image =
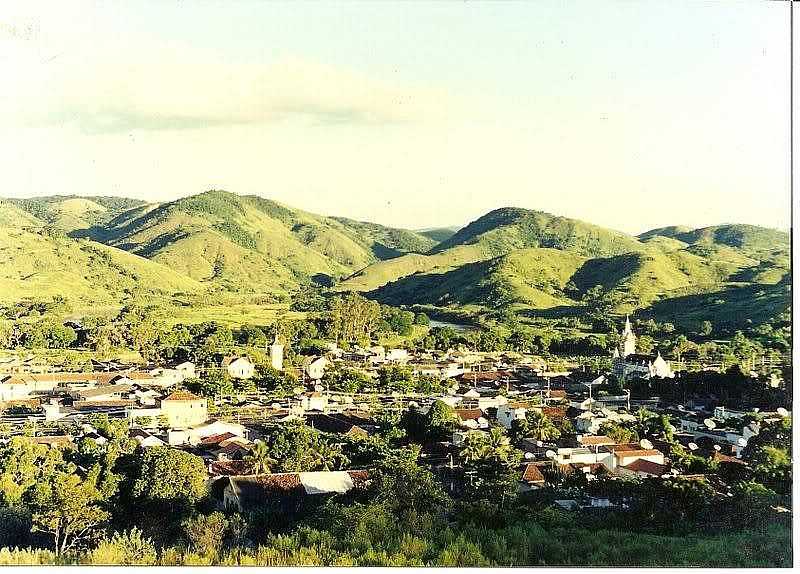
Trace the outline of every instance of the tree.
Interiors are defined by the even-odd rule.
[[[400,521],[405,515],[425,512],[436,513],[448,507],[453,502],[430,471],[417,463],[420,452],[418,445],[397,451],[378,464],[374,473],[373,490],[376,500],[390,507]]]
[[[58,449],[50,449],[43,445],[39,445],[28,439],[20,437],[15,437],[0,449],[0,493],[3,503],[8,506],[15,506],[21,503],[26,494],[38,483],[48,481],[64,463],[61,453]]]
[[[435,400],[426,414],[425,425],[428,436],[437,440],[444,438],[451,434],[455,427],[458,420],[454,409],[446,403],[440,400]]]
[[[91,552],[91,563],[95,565],[120,565],[143,566],[155,565],[157,559],[156,550],[152,540],[144,536],[141,530],[135,527],[130,530],[120,533],[116,531],[110,540],[104,540]]]
[[[133,495],[142,499],[166,505],[170,509],[181,510],[192,506],[207,494],[205,465],[200,457],[168,447],[150,447],[143,453],[137,476],[133,486]]]
[[[259,474],[271,472],[271,468],[278,462],[270,456],[270,447],[264,442],[259,440],[255,442],[253,447],[249,454],[243,459],[249,465],[251,474]]]
[[[527,431],[524,436],[543,441],[551,441],[560,438],[561,434],[559,430],[553,423],[550,418],[540,411],[534,410],[530,410],[526,413]]]
[[[216,556],[221,548],[228,525],[225,515],[219,512],[214,512],[209,515],[198,515],[185,521],[183,524],[184,533],[191,547],[202,554],[212,556]]]
[[[92,474],[84,480],[75,474],[63,472],[58,472],[51,480],[37,484],[33,491],[32,504],[34,511],[32,519],[34,530],[50,534],[53,538],[56,555],[61,555],[85,541],[111,515],[100,506],[102,496],[96,485],[97,476]]]
[[[701,324],[699,334],[706,337],[711,335],[713,331],[713,326],[710,320],[704,320]]]
[[[467,496],[474,500],[486,500],[502,506],[513,497],[516,491],[518,478],[516,469],[521,460],[521,452],[512,447],[502,428],[494,426],[488,433],[470,432],[465,438],[460,457],[464,463],[467,480]]]
[[[635,429],[630,429],[618,423],[609,421],[602,424],[599,429],[599,434],[607,436],[620,443],[625,443],[636,442],[640,439]]]

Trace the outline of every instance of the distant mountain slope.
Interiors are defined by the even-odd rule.
[[[48,196],[20,199],[9,199],[3,200],[15,205],[46,224],[66,232],[71,232],[105,224],[118,215],[128,210],[146,204],[142,201],[126,198],[106,196],[91,196],[83,197],[71,195],[62,196]]]
[[[559,217],[544,213],[516,208],[503,208],[491,212],[473,222],[433,248],[428,256],[406,256],[376,264],[360,271],[341,284],[340,288],[364,291],[373,291],[386,284],[415,273],[442,272],[466,264],[494,258],[520,249],[543,248],[565,251],[586,257],[608,256],[634,251],[644,251],[648,248],[635,238],[623,233],[606,229],[576,220]]]
[[[688,244],[713,245],[733,247],[745,254],[760,254],[777,252],[782,252],[789,249],[789,234],[783,231],[751,225],[741,224],[727,224],[696,229],[692,230],[679,227],[670,227],[653,230],[641,234],[638,238],[643,239],[657,235],[673,238]]]
[[[436,243],[440,243],[450,238],[458,231],[459,227],[442,227],[438,228],[419,230],[416,232],[432,240]]]
[[[544,247],[569,251],[589,257],[615,255],[643,249],[641,243],[634,237],[577,220],[557,216],[541,212],[517,208],[501,208],[488,213],[460,230],[451,237],[435,247],[433,252],[441,252],[458,245],[481,244],[498,256],[516,249]]]
[[[292,290],[298,283],[313,280],[328,282],[350,274],[382,259],[397,257],[412,249],[428,249],[433,245],[431,241],[413,232],[345,219],[330,218],[302,211],[256,196],[241,196],[223,191],[210,191],[149,208],[140,207],[119,215],[106,226],[92,230],[93,237],[108,244],[165,264],[197,280],[211,282],[222,288],[237,291]]]
[[[40,227],[44,225],[44,222],[16,205],[15,203],[0,199],[0,226],[33,227]]]
[[[387,259],[400,256],[405,253],[425,253],[435,246],[438,242],[422,233],[404,229],[392,228],[368,222],[363,222],[341,217],[333,217],[332,219],[341,223],[349,230],[358,234],[370,244],[373,252],[378,259]]]
[[[452,270],[411,275],[388,284],[370,295],[393,305],[411,302],[440,306],[460,305],[483,306],[492,308],[516,304],[542,308],[574,304],[563,293],[564,287],[578,268],[584,263],[585,258],[570,252],[544,248],[536,248],[516,251],[498,258],[466,264]]]
[[[141,294],[164,295],[199,291],[201,285],[167,267],[132,254],[87,240],[77,240],[65,237],[55,237],[44,230],[32,231],[9,226],[0,226],[0,302],[12,302],[27,297],[45,298],[60,294],[76,306],[117,305],[135,292]]]

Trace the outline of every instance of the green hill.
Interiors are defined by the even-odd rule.
[[[402,278],[379,289],[371,295],[386,303],[401,304],[413,301],[417,304],[433,305],[442,307],[457,306],[487,307],[492,308],[510,305],[518,305],[543,308],[574,304],[562,292],[573,274],[585,261],[583,257],[569,252],[543,248],[535,248],[516,251],[494,259],[466,264],[450,271],[421,273]]]
[[[416,232],[432,240],[437,244],[447,240],[453,236],[457,232],[459,228],[455,227],[441,227],[439,228],[435,228],[420,230]]]
[[[256,196],[241,196],[223,191],[210,191],[152,207],[139,207],[119,215],[106,226],[91,231],[95,239],[167,265],[185,275],[227,290],[244,292],[291,291],[300,283],[312,280],[327,283],[350,274],[382,259],[394,258],[416,249],[425,250],[433,246],[431,241],[413,232],[345,219],[330,218],[302,211]]]
[[[614,255],[643,249],[641,243],[634,237],[577,220],[552,215],[546,213],[518,208],[501,208],[493,211],[474,221],[434,248],[433,252],[441,252],[458,245],[481,245],[496,255],[501,255],[516,249],[544,247],[573,252],[588,257],[594,257]]]
[[[166,296],[178,293],[198,292],[202,287],[196,281],[181,275],[165,266],[126,252],[87,240],[77,240],[62,236],[54,236],[45,230],[35,231],[0,225],[0,302],[9,303],[26,297],[47,298],[56,295],[63,296],[76,307],[93,307],[105,305],[117,305],[135,293],[151,296]]]
[[[91,196],[83,197],[71,195],[61,195],[18,199],[9,199],[3,200],[18,207],[47,225],[65,232],[71,232],[87,229],[94,226],[103,226],[120,214],[130,209],[144,205],[143,201],[125,198],[106,196]]]
[[[454,269],[462,265],[495,258],[521,249],[542,248],[568,252],[585,257],[608,256],[634,251],[643,251],[647,248],[636,239],[617,231],[609,230],[576,220],[559,217],[539,212],[516,208],[503,208],[491,212],[473,222],[433,248],[428,255],[408,255],[389,261],[382,262],[361,270],[341,284],[340,288],[362,291],[373,291],[386,284],[417,273],[443,272]]]
[[[44,226],[44,222],[19,207],[14,203],[0,199],[0,226],[31,227],[40,227]]]
[[[789,250],[789,234],[783,231],[751,225],[741,224],[726,224],[690,230],[685,228],[675,227],[670,227],[653,230],[641,234],[639,238],[644,239],[658,235],[672,238],[693,245],[707,245],[726,246],[738,249],[744,254],[752,255],[780,253]]]

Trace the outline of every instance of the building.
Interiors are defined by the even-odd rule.
[[[329,362],[325,357],[321,357],[315,358],[311,357],[305,361],[305,372],[308,377],[313,380],[320,380],[323,376],[326,368]]]
[[[248,379],[252,377],[254,373],[255,367],[254,365],[247,356],[238,356],[240,357],[227,356],[222,361],[222,367],[226,369],[228,373],[232,378],[243,379]]]
[[[662,358],[659,351],[656,355],[636,354],[636,336],[633,330],[628,317],[626,317],[625,326],[621,335],[618,347],[614,349],[612,357],[612,374],[621,379],[641,379],[664,378],[674,378],[674,374],[668,362]]]
[[[273,342],[269,349],[271,365],[275,370],[282,371],[283,369],[283,360],[284,346],[280,343],[276,334]]]
[[[176,391],[161,400],[160,406],[161,414],[166,417],[169,427],[174,428],[186,428],[202,424],[207,420],[207,399],[195,395],[186,391]]]

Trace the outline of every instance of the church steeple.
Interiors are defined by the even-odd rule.
[[[628,315],[626,315],[625,327],[621,335],[621,338],[619,346],[619,353],[623,358],[636,352],[636,336],[633,331]]]

